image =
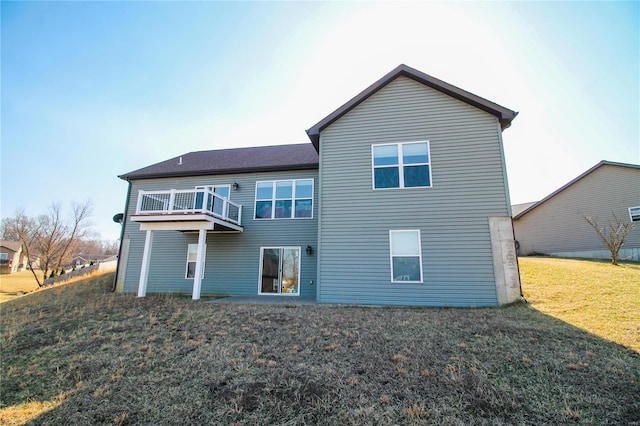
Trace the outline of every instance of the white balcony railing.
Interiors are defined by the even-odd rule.
[[[136,214],[141,215],[175,214],[196,213],[208,214],[239,225],[241,224],[241,216],[242,206],[232,202],[209,189],[199,188],[190,190],[177,190],[173,189],[165,191],[139,191],[136,212]]]

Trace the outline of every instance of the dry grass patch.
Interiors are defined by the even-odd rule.
[[[109,293],[113,274],[39,292],[3,304],[0,320],[2,355],[0,398],[0,423],[11,417],[15,423],[82,425],[89,424],[325,424],[355,425],[380,424],[627,424],[640,421],[640,355],[547,316],[522,303],[503,309],[431,309],[213,304],[192,301],[189,297],[150,295],[145,298]],[[20,407],[43,400],[43,407],[34,406],[30,415]]]
[[[40,291],[62,286],[71,283],[97,277],[106,274],[112,273],[112,271],[104,271],[96,270],[88,274],[81,276],[73,277],[69,274],[64,274],[69,278],[51,285],[47,285],[43,287],[39,287],[31,271],[23,271],[5,275],[0,275],[0,303],[5,302],[36,291]],[[36,271],[36,273],[43,282],[42,271]]]
[[[527,300],[533,307],[546,314],[558,318],[575,326],[640,352],[640,264],[629,263],[615,266],[605,261],[596,261],[550,258],[546,257],[540,258],[525,257],[519,259],[523,291]]]
[[[32,292],[38,289],[38,285],[31,271],[22,271],[11,274],[4,274],[0,275],[0,303],[10,300],[20,295]],[[42,273],[38,271],[35,273],[39,274],[40,278],[42,277]]]

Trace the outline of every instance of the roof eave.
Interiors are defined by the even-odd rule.
[[[308,129],[310,130],[306,130],[306,132],[314,147],[319,154],[319,143],[320,137],[319,130],[313,129]]]
[[[282,171],[299,170],[309,170],[318,169],[319,165],[318,163],[304,163],[306,164],[292,165],[284,167],[280,166],[273,166],[246,168],[227,169],[219,170],[205,170],[185,171],[158,173],[142,174],[128,173],[130,174],[119,175],[118,178],[126,181],[175,177],[186,177],[199,176],[249,173],[260,172]]]

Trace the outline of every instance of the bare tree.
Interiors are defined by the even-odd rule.
[[[37,225],[35,220],[27,216],[22,209],[18,209],[12,218],[4,218],[2,221],[2,237],[4,240],[19,241],[22,243],[22,250],[26,257],[29,269],[32,270],[32,263],[34,260],[34,254],[30,251],[34,248],[37,231]],[[41,283],[36,275],[36,280],[41,287]]]
[[[2,219],[2,233],[4,237],[8,237],[21,242],[26,255],[29,268],[32,272],[39,286],[43,286],[44,280],[51,272],[59,271],[64,264],[69,261],[73,248],[84,235],[89,225],[88,220],[92,210],[92,204],[89,200],[81,204],[73,203],[71,217],[67,220],[63,215],[60,205],[55,203],[50,206],[46,213],[35,218],[31,218],[25,214],[23,210],[18,210],[12,218]],[[36,273],[36,269],[42,271],[44,276],[42,281]]]
[[[613,220],[609,220],[607,226],[599,224],[598,220],[596,217],[585,215],[583,214],[584,219],[591,225],[596,232],[600,240],[606,247],[610,251],[611,261],[613,265],[618,265],[618,255],[625,242],[628,235],[634,228],[635,224],[621,220],[621,219],[613,213]]]
[[[117,240],[103,240],[99,238],[92,238],[88,236],[78,241],[74,247],[73,252],[74,257],[79,257],[87,261],[98,261],[117,254],[119,246]]]
[[[104,240],[102,241],[103,253],[106,257],[107,256],[117,255],[119,250],[119,241],[117,240]]]

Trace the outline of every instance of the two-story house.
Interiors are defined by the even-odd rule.
[[[306,131],[312,143],[303,144],[193,152],[119,176],[129,182],[115,290],[143,295],[149,292],[190,293],[195,300],[202,294],[228,295],[313,296],[320,303],[377,304],[435,306],[498,306],[521,298],[501,132],[510,125],[517,113],[402,64]]]
[[[12,241],[0,240],[0,274],[9,274],[25,270],[27,264],[25,255],[22,249],[22,245],[20,241]]]

